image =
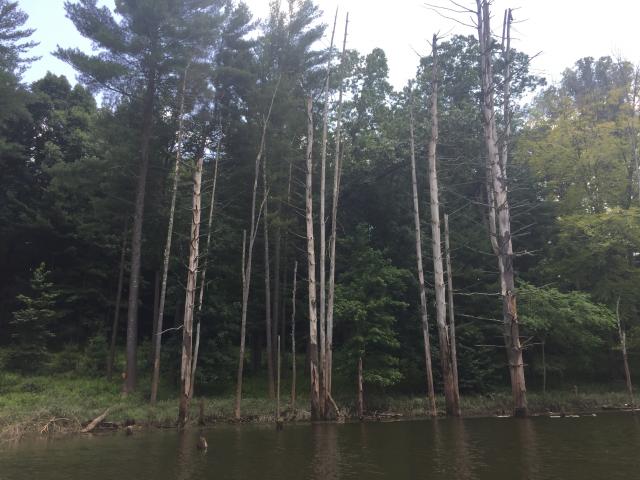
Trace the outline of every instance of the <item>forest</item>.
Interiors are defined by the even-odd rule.
[[[21,392],[46,394],[54,382],[94,382],[96,398],[107,392],[147,405],[171,404],[179,426],[195,420],[198,399],[231,398],[229,418],[243,419],[247,402],[264,398],[280,412],[302,410],[318,421],[350,414],[360,418],[377,409],[380,398],[422,397],[427,415],[465,415],[465,399],[506,394],[508,413],[524,417],[533,410],[526,397],[593,388],[620,392],[633,404],[632,376],[640,367],[634,354],[640,349],[640,67],[621,57],[581,58],[566,67],[558,83],[550,83],[531,68],[532,55],[511,46],[512,11],[493,12],[489,1],[464,2],[476,24],[441,37],[427,33],[429,54],[416,61],[415,76],[400,90],[392,88],[385,51],[359,52],[350,48],[348,12],[336,11],[335,22],[324,24],[317,0],[272,0],[268,17],[258,21],[244,3],[233,0],[116,0],[115,12],[90,0],[66,0],[66,15],[95,49],[59,48],[54,55],[76,69],[78,81],[51,73],[29,84],[22,77],[32,61],[33,32],[18,1],[0,1],[0,412]]]

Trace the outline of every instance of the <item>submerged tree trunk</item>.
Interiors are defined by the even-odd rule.
[[[438,69],[437,46],[437,37],[434,33],[432,41],[432,55],[433,61],[431,111],[431,137],[428,147],[429,181],[431,216],[432,244],[434,275],[434,285],[436,304],[436,319],[439,337],[440,354],[445,397],[446,411],[448,415],[460,416],[459,398],[455,390],[449,334],[446,318],[445,290],[441,244],[438,185],[436,159],[436,153],[438,138]]]
[[[620,301],[620,297],[618,297],[616,304],[616,315],[619,337],[623,360],[625,376],[626,385],[629,398],[629,403],[633,408],[635,401],[634,403],[633,389],[630,371],[628,361],[627,349],[626,344],[626,332],[623,330],[619,311]]]
[[[459,396],[458,368],[457,361],[457,351],[455,323],[454,301],[453,292],[452,267],[451,262],[450,247],[448,215],[446,213],[444,216],[445,242],[445,253],[446,259],[447,281],[448,302],[449,324],[449,330],[451,347],[452,370],[454,382],[454,393],[458,396],[457,401],[458,405],[460,403]]]
[[[316,292],[316,280],[315,247],[313,219],[312,177],[313,167],[313,123],[312,100],[310,96],[306,98],[307,126],[306,171],[305,196],[305,213],[308,269],[308,298],[309,320],[309,352],[311,412],[311,420],[317,420],[321,418],[320,401],[320,385],[318,361],[318,341],[317,336],[318,326]]]
[[[295,412],[296,402],[296,355],[295,326],[296,304],[297,271],[298,264],[296,260],[294,263],[293,279],[292,292],[292,302],[291,325],[291,342],[292,364],[291,396],[291,410]]]
[[[344,85],[344,81],[341,77],[339,92],[337,111],[337,120],[335,136],[335,150],[331,221],[331,232],[329,250],[330,267],[329,282],[327,301],[326,322],[326,350],[325,389],[327,397],[331,400],[332,394],[333,327],[335,292],[336,247],[337,233],[337,217],[340,187],[341,171],[341,143],[342,109]],[[348,13],[346,17],[341,58],[341,68],[344,68],[346,59],[346,46],[349,16]]]
[[[128,217],[126,217],[125,222],[122,239],[120,262],[114,315],[112,327],[111,338],[107,368],[107,378],[111,380],[113,372],[114,362],[119,320],[121,307],[122,293],[124,281],[124,275],[126,251],[126,241],[128,226]]]
[[[169,220],[167,230],[167,234],[163,256],[163,268],[161,281],[160,296],[158,306],[157,329],[153,339],[154,347],[154,354],[151,393],[150,401],[152,405],[156,403],[159,380],[160,362],[162,335],[169,265],[177,195],[182,148],[182,143],[184,131],[184,105],[187,77],[187,68],[184,73],[180,97],[180,102],[178,116],[178,129],[176,141],[176,151],[169,216]]]
[[[270,268],[269,241],[268,218],[268,198],[266,156],[263,165],[263,209],[264,213],[263,217],[264,237],[264,263],[265,297],[265,322],[266,336],[267,356],[268,384],[269,398],[274,399],[274,359],[272,330],[271,303]]]
[[[248,251],[245,259],[245,250],[246,238],[243,240],[243,260],[242,269],[243,281],[242,304],[240,343],[236,387],[236,393],[234,415],[236,419],[240,419],[241,413],[242,386],[245,348],[246,326],[249,293],[251,280],[252,258],[253,248],[257,232],[257,223],[259,226],[259,218],[256,218],[256,200],[261,160],[264,153],[267,129],[276,95],[280,84],[280,79],[279,77],[273,92],[266,118],[264,120],[259,149],[255,160],[251,212],[251,223],[249,237]],[[246,232],[245,230],[244,235],[246,237]]]
[[[141,139],[140,150],[141,154],[136,189],[131,242],[131,264],[129,282],[127,321],[126,354],[126,369],[123,387],[123,394],[132,393],[137,387],[137,354],[138,332],[138,306],[140,282],[142,243],[142,232],[147,179],[149,167],[149,150],[153,124],[153,112],[156,89],[156,70],[152,67],[149,72],[143,105]]]
[[[494,87],[491,54],[491,36],[489,3],[485,0],[477,0],[477,20],[480,56],[482,97],[481,107],[484,127],[490,177],[490,188],[497,223],[496,232],[496,240],[498,252],[498,260],[501,276],[505,344],[507,352],[511,382],[515,416],[521,417],[528,416],[523,358],[519,335],[519,322],[517,314],[512,241],[510,230],[510,214],[506,173],[509,129],[506,128],[503,137],[502,156],[500,153],[494,111],[493,91]],[[506,122],[508,127],[510,117],[508,105],[508,85],[504,93],[506,94],[505,110],[507,114]],[[509,84],[508,66],[505,84]],[[508,19],[509,25],[506,26],[507,36],[510,23]],[[507,53],[510,47],[507,40]],[[507,54],[507,64],[509,64],[509,59]]]
[[[196,284],[198,272],[201,207],[201,185],[203,165],[204,151],[200,151],[193,176],[193,200],[188,270],[187,275],[184,318],[183,323],[183,335],[181,365],[180,398],[178,424],[183,428],[188,420],[192,388],[192,347],[193,323],[196,295]]]
[[[434,387],[431,352],[429,333],[428,320],[427,300],[424,276],[422,255],[421,226],[419,212],[419,204],[417,182],[415,151],[414,126],[413,107],[413,96],[411,95],[409,107],[410,117],[410,152],[412,184],[413,213],[414,219],[415,237],[416,259],[418,276],[420,299],[421,322],[423,335],[427,384],[427,390],[430,413],[433,416],[437,416],[437,411]]]

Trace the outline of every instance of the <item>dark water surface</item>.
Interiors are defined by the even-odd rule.
[[[203,430],[210,446],[206,454],[195,449],[199,430],[182,433],[171,431],[140,433],[130,437],[121,434],[26,441],[14,446],[0,445],[0,480],[85,480],[151,479],[155,480],[254,479],[480,479],[503,480],[534,479],[572,480],[599,479],[640,479],[640,417],[629,414],[603,414],[596,417],[511,419],[428,420],[362,424],[286,425],[284,431],[277,432],[273,426],[224,425]]]

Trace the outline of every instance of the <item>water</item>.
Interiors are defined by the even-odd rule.
[[[122,433],[49,440],[24,441],[15,446],[0,445],[0,480],[65,479],[113,480],[136,479],[170,480],[233,479],[388,479],[507,480],[530,479],[576,480],[603,479],[607,480],[640,478],[640,418],[629,414],[604,414],[596,417],[564,418],[501,419],[431,420],[334,425],[286,425],[284,431],[277,432],[272,425],[223,425],[203,430],[210,447],[205,454],[195,449],[199,430],[182,433],[174,431],[152,431],[128,437]]]

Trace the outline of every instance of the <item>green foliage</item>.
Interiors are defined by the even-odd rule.
[[[336,304],[335,309],[338,327],[345,333],[347,339],[344,346],[349,371],[353,371],[359,357],[363,358],[365,383],[380,387],[387,387],[397,383],[403,378],[399,370],[398,350],[400,345],[394,328],[397,314],[407,307],[406,303],[398,300],[403,295],[409,275],[407,271],[394,267],[382,252],[371,247],[367,225],[359,225],[354,237],[345,240],[344,247],[349,270],[340,276],[336,290]]]
[[[9,368],[26,371],[33,371],[41,368],[48,357],[48,340],[55,335],[51,330],[53,321],[60,317],[56,304],[59,293],[48,278],[50,272],[46,270],[45,264],[41,263],[33,272],[30,284],[31,290],[29,295],[22,294],[18,296],[18,301],[22,304],[22,308],[14,312],[11,324],[13,328],[12,336],[13,340],[12,350],[7,361]]]

